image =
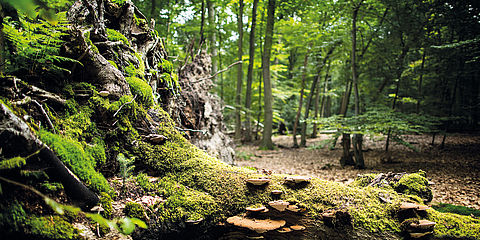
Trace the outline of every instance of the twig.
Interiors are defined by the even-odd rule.
[[[226,68],[217,72],[214,74],[206,78],[203,78],[198,80],[194,82],[191,83],[196,83],[206,80],[215,78],[218,74],[222,73],[228,70],[232,67],[237,64],[240,64],[244,62],[240,60],[240,61],[235,62],[231,64]]]
[[[113,115],[113,117],[117,117],[116,116],[125,105],[130,104],[136,99],[137,95],[135,95],[133,99],[129,102],[122,104],[119,108]],[[114,125],[116,123],[115,121]]]
[[[206,130],[202,130],[188,129],[183,129],[179,127],[175,127],[177,130],[185,132],[187,131],[194,132],[200,132],[205,135],[207,134],[207,131]]]
[[[41,104],[36,100],[32,100],[32,102],[34,102],[41,110],[43,114],[46,118],[49,125],[52,129],[55,134],[56,134],[55,128],[54,127],[49,117],[48,116],[48,115]]]

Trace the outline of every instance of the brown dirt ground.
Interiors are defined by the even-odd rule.
[[[394,163],[381,163],[381,159],[386,156],[384,150],[385,140],[377,137],[373,139],[367,137],[364,141],[364,149],[368,150],[364,153],[367,169],[360,170],[349,167],[342,168],[339,163],[341,153],[340,138],[333,150],[329,150],[328,146],[321,148],[317,147],[333,136],[322,134],[316,138],[307,140],[307,148],[292,148],[292,136],[278,136],[273,138],[274,144],[282,146],[274,150],[258,150],[258,146],[250,145],[244,145],[236,148],[237,155],[236,164],[240,166],[247,166],[256,168],[260,171],[270,171],[283,174],[293,174],[311,176],[338,182],[350,183],[359,174],[369,173],[406,172],[415,172],[420,169],[427,172],[427,176],[433,183],[434,198],[432,203],[447,203],[480,209],[480,135],[455,134],[447,136],[444,149],[440,149],[441,136],[437,136],[434,147],[431,145],[432,135],[416,135],[402,137],[420,151],[416,152],[402,145],[395,143],[391,144],[390,155]]]

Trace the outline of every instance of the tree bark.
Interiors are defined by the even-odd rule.
[[[273,36],[273,30],[275,21],[275,17],[274,19],[276,4],[276,0],[269,0],[267,10],[267,18],[265,35],[264,52],[262,59],[262,69],[264,84],[264,129],[261,147],[267,149],[273,149],[274,147],[272,140],[273,114],[272,103],[273,99],[272,92],[272,88],[270,72],[270,60],[272,44]]]
[[[293,128],[293,145],[294,147],[298,147],[297,139],[296,137],[298,125],[301,113],[301,111],[303,103],[304,92],[305,86],[306,77],[307,73],[308,59],[311,49],[312,44],[310,43],[306,54],[304,60],[302,74],[302,78],[300,94],[299,103]]]
[[[322,63],[319,68],[316,77],[312,83],[311,87],[310,92],[307,98],[307,102],[305,108],[304,118],[304,122],[302,123],[302,127],[301,138],[300,147],[305,147],[306,145],[306,131],[307,125],[306,120],[308,119],[309,115],[309,110],[312,102],[313,96],[313,94],[315,94],[316,87],[320,78],[321,72],[326,63],[333,52],[337,45],[335,44],[336,45],[332,46],[325,56]]]
[[[235,100],[235,131],[234,140],[237,142],[241,140],[242,134],[241,110],[241,100],[243,80],[243,64],[238,64],[237,77],[236,95]],[[244,4],[243,0],[239,0],[239,7],[237,17],[237,30],[239,35],[238,40],[238,49],[237,56],[239,61],[243,60],[242,59],[243,53],[243,10]]]
[[[199,48],[201,48],[205,38],[204,38],[205,14],[206,9],[205,6],[205,0],[202,0],[201,7],[201,18],[200,35]]]
[[[423,98],[422,91],[423,79],[425,62],[426,54],[426,49],[424,49],[423,52],[422,56],[422,60],[421,64],[420,73],[418,85],[418,95],[416,107],[416,113],[419,114],[420,112],[420,110],[421,102]]]
[[[212,65],[212,72],[213,74],[217,72],[218,72],[218,68],[217,59],[218,52],[216,44],[216,33],[215,12],[215,5],[213,1],[211,0],[207,0],[208,15],[209,35],[208,34],[209,38],[211,53]],[[216,78],[215,77],[211,80],[216,83]]]
[[[247,77],[246,94],[245,104],[246,112],[245,119],[246,123],[245,128],[246,126],[246,131],[244,140],[247,142],[251,141],[251,119],[250,121],[251,115],[252,91],[253,74],[255,51],[255,32],[256,24],[257,8],[259,0],[254,0],[253,4],[252,13],[252,19],[249,42],[249,61]]]
[[[364,0],[361,0],[358,6],[354,6],[352,17],[352,76],[352,82],[354,90],[355,111],[354,114],[356,116],[360,115],[360,103],[358,85],[358,80],[356,56],[356,43],[357,45],[356,38],[357,28],[356,24],[357,22],[358,12]],[[365,168],[364,160],[363,155],[362,149],[363,135],[361,134],[354,134],[353,139],[353,145],[355,160],[355,167],[361,169]]]

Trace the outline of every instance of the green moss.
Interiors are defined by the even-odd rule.
[[[86,43],[92,48],[90,49],[96,53],[100,53],[99,52],[98,48],[94,45],[90,38],[90,31],[86,31],[84,34],[84,36]]]
[[[113,29],[107,28],[106,29],[107,37],[109,41],[115,41],[113,42],[120,41],[121,41],[126,45],[130,46],[130,44],[125,36],[119,32]]]
[[[0,229],[4,229],[2,230],[7,231],[3,234],[13,233],[21,231],[23,223],[26,221],[27,215],[25,211],[21,205],[16,201],[7,203],[0,203]]]
[[[158,68],[161,68],[162,71],[168,73],[173,73],[173,65],[170,61],[162,59],[161,62],[158,63]]]
[[[124,210],[124,214],[129,217],[136,218],[143,220],[146,220],[145,215],[145,211],[143,207],[139,203],[133,202],[128,202],[125,206]]]
[[[428,219],[432,221],[436,222],[435,229],[435,235],[440,236],[452,236],[460,238],[463,237],[470,237],[474,239],[480,239],[480,219],[476,219],[471,217],[465,216],[449,213],[442,213],[428,208]]]
[[[358,176],[357,176],[355,180],[350,184],[350,186],[355,187],[367,187],[376,176],[376,174],[363,174]]]
[[[103,217],[108,218],[112,218],[113,210],[112,203],[113,201],[111,197],[108,193],[104,192],[100,193],[100,203],[102,206],[104,210],[105,211],[101,213]]]
[[[53,182],[45,182],[41,184],[41,188],[46,192],[49,192],[54,193],[60,190],[63,190],[63,185],[61,183]]]
[[[40,217],[29,217],[25,223],[28,234],[43,239],[79,239],[80,237],[78,233],[78,230],[73,227],[69,222],[65,221],[62,217],[58,216],[44,216]]]
[[[130,86],[132,93],[139,96],[141,101],[144,105],[145,107],[149,107],[153,105],[153,92],[151,86],[147,83],[141,79],[136,77],[127,77],[126,79]]]
[[[89,155],[95,160],[96,164],[95,166],[98,167],[101,165],[105,164],[106,160],[105,148],[105,144],[103,140],[100,138],[96,137],[92,142],[92,144],[87,144],[85,147],[85,152]]]
[[[113,61],[111,60],[107,60],[111,65],[118,69],[119,69],[117,64]]]
[[[428,180],[425,176],[425,172],[421,171],[417,173],[408,174],[404,175],[398,182],[393,185],[393,187],[397,192],[412,195],[418,196],[427,201],[431,201],[433,198],[433,194],[428,184]]]
[[[441,204],[433,205],[432,207],[439,212],[448,213],[453,213],[461,215],[470,216],[480,217],[480,210],[475,209],[462,206],[455,205],[443,203],[439,203]]]
[[[88,186],[99,192],[110,192],[112,190],[103,175],[95,171],[94,167],[96,163],[94,158],[86,153],[80,143],[73,140],[41,129],[38,133],[41,140],[46,144],[52,148],[52,149],[67,167],[81,179]]]
[[[126,0],[108,0],[111,2],[116,4],[120,6],[122,6],[128,1]]]

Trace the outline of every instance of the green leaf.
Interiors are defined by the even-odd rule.
[[[63,206],[52,199],[47,197],[44,198],[45,203],[51,207],[56,213],[62,215],[64,214],[64,210]]]
[[[146,223],[143,221],[137,218],[130,218],[131,221],[136,225],[141,228],[142,228],[146,229],[147,227]]]
[[[127,235],[132,233],[135,229],[135,225],[133,221],[128,217],[126,217],[124,218],[119,220],[120,224],[121,222],[120,229],[122,232],[123,233]]]

